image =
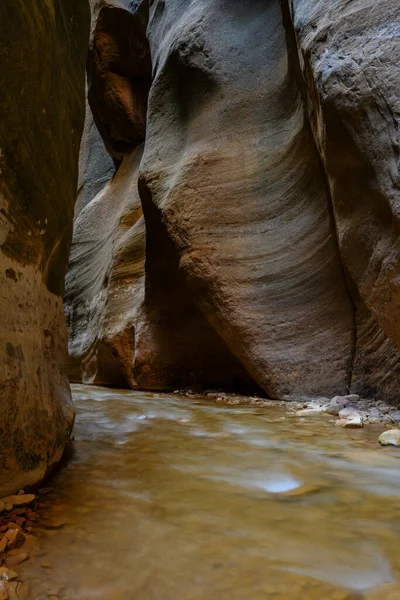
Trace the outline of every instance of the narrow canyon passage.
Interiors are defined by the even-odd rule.
[[[0,0],[0,600],[400,600],[400,96],[400,0]]]
[[[78,415],[70,460],[51,482],[52,491],[41,501],[48,504],[35,531],[42,551],[22,566],[21,573],[35,600],[45,600],[49,594],[72,600],[247,600],[352,600],[388,598],[374,595],[371,588],[400,579],[398,544],[400,516],[400,454],[394,449],[377,449],[376,439],[381,425],[358,430],[333,429],[328,416],[301,420],[288,417],[285,407],[228,406],[206,400],[76,385],[72,390]]]

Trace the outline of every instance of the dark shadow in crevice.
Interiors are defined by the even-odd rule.
[[[184,273],[179,264],[179,254],[169,234],[161,211],[155,206],[149,189],[144,178],[139,178],[139,186],[147,232],[146,245],[146,280],[144,310],[147,334],[138,344],[135,362],[135,377],[140,388],[165,390],[178,389],[189,389],[199,391],[211,388],[243,393],[248,395],[256,394],[265,398],[265,392],[254,382],[241,363],[233,354],[219,335],[196,306],[186,284]],[[146,347],[151,347],[153,352],[150,356],[146,353]]]

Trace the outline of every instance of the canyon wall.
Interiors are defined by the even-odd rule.
[[[352,385],[353,391],[362,394],[383,394],[390,398],[399,399],[400,295],[400,195],[399,191],[400,39],[400,2],[387,0],[377,3],[367,0],[357,0],[347,3],[310,0],[291,0],[291,15],[297,37],[300,62],[309,97],[310,120],[329,183],[341,257],[351,282],[350,290],[356,309],[357,330],[356,351]]]
[[[64,280],[70,246],[77,179],[77,162],[84,117],[84,74],[90,14],[84,0],[3,0],[0,4],[0,111],[2,116],[0,130],[0,473],[0,496],[37,482],[60,458],[71,431],[74,416],[67,374],[67,338],[63,307]]]
[[[88,65],[88,98],[94,120],[117,173],[76,218],[66,297],[72,379],[152,389],[217,386],[261,391],[273,398],[328,396],[350,392],[399,401],[398,253],[397,249],[399,68],[398,19],[394,3],[344,2],[256,0],[240,2],[206,0],[184,3],[174,0],[98,2],[94,6]]]

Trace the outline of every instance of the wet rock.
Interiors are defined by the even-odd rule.
[[[400,423],[400,410],[396,410],[390,411],[390,417],[392,422],[395,423]]]
[[[321,407],[317,407],[319,408],[308,408],[300,410],[295,413],[296,416],[303,417],[319,416],[324,413],[324,409]]]
[[[400,447],[400,429],[393,429],[383,432],[379,437],[379,443],[383,446],[396,446]]]
[[[339,425],[345,428],[358,428],[363,427],[363,420],[361,415],[358,411],[351,407],[347,407],[339,410],[339,421],[336,422],[336,425]]]
[[[8,600],[9,597],[7,588],[6,584],[2,581],[0,581],[0,600]]]
[[[7,546],[7,544],[8,540],[6,536],[3,536],[0,540],[0,554],[4,552]]]
[[[2,513],[5,509],[5,504],[4,502],[0,500],[0,513]]]
[[[365,595],[365,600],[400,600],[400,583],[393,583],[391,584],[385,584]]]
[[[326,405],[324,409],[326,413],[330,414],[331,415],[338,415],[340,411],[341,410],[347,405],[342,401],[341,401],[340,397],[335,397]]]
[[[2,502],[3,502],[7,505],[17,506],[17,507],[21,506],[25,506],[31,503],[35,500],[36,496],[33,494],[25,494],[21,495],[13,495],[2,498]]]
[[[29,596],[29,585],[25,582],[18,582],[12,581],[7,584],[7,587],[9,595],[9,600],[28,600]]]
[[[345,419],[353,417],[359,414],[357,410],[351,407],[348,407],[344,408],[339,411],[339,415],[340,419]]]
[[[0,567],[0,579],[2,579],[6,581],[11,581],[17,579],[18,575],[15,572],[8,568],[4,567]]]
[[[305,484],[292,489],[273,495],[283,498],[295,498],[309,495],[315,493],[321,489],[321,488],[313,485]]]
[[[360,414],[353,414],[353,415],[344,420],[342,426],[345,428],[351,428],[349,429],[357,428],[361,428],[363,427],[363,423],[362,418]]]
[[[5,533],[4,537],[7,539],[7,548],[12,549],[10,548],[15,548],[19,546],[24,542],[25,538],[25,536],[20,529],[10,529]]]
[[[66,523],[66,519],[62,517],[58,517],[60,518],[55,518],[50,520],[45,523],[45,527],[48,529],[60,529],[64,527]],[[185,420],[185,422],[189,422],[189,420]]]
[[[7,557],[5,563],[6,567],[11,568],[23,563],[24,562],[29,558],[29,554],[27,553],[20,553],[15,555]]]
[[[11,521],[7,523],[7,529],[18,529],[22,531],[21,525],[20,527],[16,522]]]

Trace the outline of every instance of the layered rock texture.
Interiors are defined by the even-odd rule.
[[[0,109],[1,115],[0,138],[0,471],[0,496],[40,480],[51,466],[59,459],[68,440],[74,417],[67,375],[67,339],[63,307],[64,280],[71,238],[77,178],[77,162],[84,117],[84,72],[89,22],[88,6],[81,0],[3,0],[0,4]]]
[[[77,216],[66,296],[70,338],[72,379],[155,389],[220,386],[262,391],[272,398],[329,396],[351,392],[400,401],[398,218],[398,179],[399,43],[398,5],[385,1],[376,5],[365,0],[342,2],[257,0],[135,1],[95,2],[88,62],[88,98],[95,123],[114,162],[116,174]]]

